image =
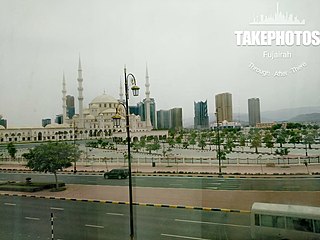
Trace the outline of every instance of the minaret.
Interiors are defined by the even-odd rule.
[[[79,57],[78,74],[78,80],[77,78],[78,84],[78,92],[79,110],[79,126],[80,128],[84,128],[83,110],[83,89],[82,84],[83,80],[82,75],[81,62],[80,55]]]
[[[66,123],[67,116],[67,112],[66,97],[66,89],[65,76],[63,72],[63,82],[62,86],[63,84],[62,95],[63,95],[62,100],[63,104],[62,102],[63,112],[63,123]]]
[[[119,95],[120,99],[119,97],[119,102],[123,103],[124,102],[123,95],[124,97],[123,91],[123,87],[121,79],[121,76],[120,78],[120,90]]]
[[[146,89],[145,95],[146,93],[145,108],[145,113],[146,119],[145,117],[146,123],[146,127],[148,128],[152,128],[152,126],[150,116],[150,92],[149,87],[150,87],[148,71],[148,67],[146,65],[146,81],[145,85]]]

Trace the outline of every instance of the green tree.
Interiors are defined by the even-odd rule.
[[[199,140],[198,138],[198,147],[200,147],[203,151],[206,146],[206,142],[204,138],[200,138]]]
[[[300,130],[291,130],[289,133],[289,143],[290,143],[294,144],[294,148],[296,148],[296,143],[300,143],[300,142],[302,139],[300,132]]]
[[[272,153],[272,149],[274,146],[273,137],[271,133],[272,132],[267,131],[267,133],[266,131],[262,140],[265,144],[266,147],[271,149],[271,153]]]
[[[146,150],[150,153],[152,152],[150,151],[155,151],[159,149],[160,149],[160,144],[156,142],[154,143],[150,143],[146,145]]]
[[[103,141],[101,143],[101,148],[105,149],[109,144],[109,142]]]
[[[181,144],[183,144],[183,148],[186,149],[188,149],[189,143],[188,141],[185,141]]]
[[[308,145],[308,148],[311,149],[312,149],[312,144],[316,143],[315,142],[315,138],[317,137],[317,131],[315,130],[307,130],[305,131],[304,140],[304,144]]]
[[[280,148],[282,148],[284,143],[288,142],[287,141],[287,137],[288,135],[286,130],[284,129],[280,129],[275,132],[276,143],[279,143],[280,144]]]
[[[223,150],[221,150],[219,151],[221,152],[217,151],[217,159],[219,159],[219,154],[220,156],[220,160],[226,160],[227,158],[226,159],[227,155],[227,152]]]
[[[7,146],[7,149],[8,153],[12,159],[15,159],[15,155],[17,152],[17,150],[15,146],[11,141]]]
[[[80,151],[77,145],[70,144],[63,142],[49,142],[49,143],[38,145],[34,148],[30,149],[28,153],[24,153],[23,156],[28,161],[26,166],[34,171],[44,172],[48,172],[54,174],[57,189],[58,187],[57,171],[72,166],[72,162],[80,157]]]
[[[243,151],[243,150],[246,144],[246,136],[244,134],[240,134],[239,139],[239,145],[242,149],[242,153]]]
[[[177,136],[175,140],[177,144],[182,144],[182,140],[183,136],[181,133],[179,136]]]
[[[142,137],[141,136],[140,141],[139,143],[141,148],[144,148],[146,145],[146,141],[144,137]]]
[[[193,150],[194,148],[194,144],[195,146],[196,142],[195,138],[191,137],[189,140],[189,144],[193,146]]]
[[[224,146],[226,151],[228,152],[232,152],[233,148],[235,147],[235,143],[234,143],[236,138],[234,133],[233,132],[229,132],[226,136],[226,141],[225,146]]]
[[[288,155],[290,151],[289,152],[288,148],[279,148],[281,149],[276,149],[275,153],[278,155],[283,156]]]
[[[136,141],[138,142],[133,142],[133,148],[136,152],[140,152],[138,151],[142,148],[140,142]]]
[[[252,139],[251,144],[251,148],[255,148],[255,153],[258,153],[258,147],[261,147],[261,136],[258,130],[253,136]]]
[[[169,143],[170,147],[174,147],[175,143],[176,143],[174,139],[175,138],[168,138],[168,145]]]

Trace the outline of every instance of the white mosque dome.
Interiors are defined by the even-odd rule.
[[[103,94],[99,96],[98,96],[91,101],[91,105],[96,104],[112,103],[118,103],[118,101],[113,97],[104,93],[105,94]]]

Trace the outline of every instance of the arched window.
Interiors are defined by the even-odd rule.
[[[42,141],[42,133],[40,131],[38,134],[38,141]]]

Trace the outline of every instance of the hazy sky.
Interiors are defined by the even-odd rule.
[[[320,30],[320,1],[316,0],[153,0],[11,0],[1,0],[0,15],[0,112],[8,121],[9,127],[22,126],[41,126],[41,118],[54,118],[56,114],[62,113],[62,77],[64,71],[67,87],[67,93],[77,97],[77,71],[79,54],[81,55],[84,83],[84,104],[86,108],[93,98],[105,92],[118,99],[120,79],[123,75],[123,67],[126,63],[127,70],[136,76],[142,95],[137,98],[130,97],[130,106],[144,98],[145,86],[145,69],[147,63],[149,69],[151,97],[156,98],[157,110],[183,107],[183,118],[193,118],[193,101],[208,100],[209,112],[214,112],[214,95],[223,92],[232,92],[234,112],[247,112],[247,98],[260,97],[261,111],[275,110],[284,108],[320,105],[320,46],[267,47],[263,46],[237,46],[234,31],[289,30],[313,31]],[[306,24],[302,26],[254,26],[249,24],[258,15],[270,16],[275,13],[277,1],[280,11],[295,15],[300,20],[305,19]],[[291,52],[292,57],[287,59],[272,59],[263,57],[263,51]],[[284,77],[273,77],[274,71],[285,71],[304,63],[302,70]],[[270,70],[271,76],[265,78],[248,67],[251,62],[263,70]]]

